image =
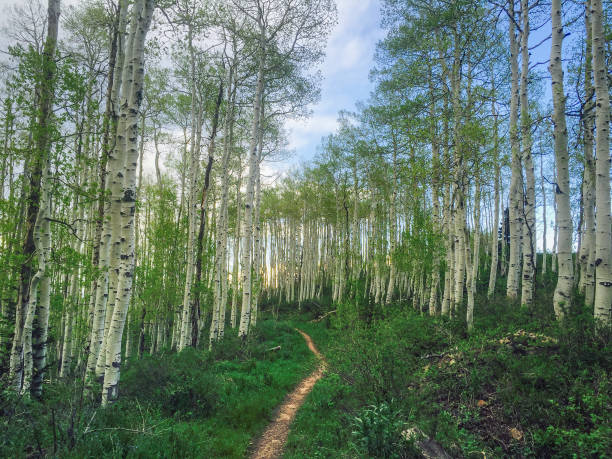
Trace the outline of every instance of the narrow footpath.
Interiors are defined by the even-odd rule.
[[[289,434],[291,424],[297,412],[304,402],[307,396],[311,391],[318,380],[322,378],[325,370],[326,363],[324,358],[317,349],[309,335],[298,329],[296,329],[304,338],[309,348],[319,360],[319,364],[316,370],[300,382],[294,391],[287,396],[278,410],[277,416],[266,429],[257,443],[251,456],[252,459],[271,459],[280,458]]]

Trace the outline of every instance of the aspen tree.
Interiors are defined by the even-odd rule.
[[[108,286],[101,285],[102,289],[98,294],[96,310],[100,313],[96,344],[97,357],[94,371],[97,378],[102,378],[105,372],[107,358],[106,353],[110,322],[113,315],[117,297],[118,279],[121,263],[122,230],[121,225],[121,204],[125,170],[125,141],[124,132],[126,128],[126,117],[122,116],[122,93],[129,90],[129,72],[130,64],[128,60],[136,31],[136,21],[132,20],[130,24],[130,32],[125,45],[123,41],[127,25],[127,12],[128,2],[124,0],[120,5],[119,32],[117,52],[117,65],[114,76],[112,101],[113,107],[111,114],[116,124],[110,133],[113,138],[113,148],[108,151],[108,176],[110,183],[110,203],[107,222],[103,230],[103,244],[108,244],[108,248],[103,245],[102,250],[108,251],[103,255],[101,254],[101,260],[105,260],[108,255]],[[105,272],[106,266],[99,266]],[[94,312],[94,324],[96,320]]]
[[[397,152],[398,149],[396,137],[393,126],[391,126],[392,158],[392,183],[391,198],[389,208],[389,250],[390,268],[389,279],[385,301],[388,305],[392,300],[395,288],[396,278],[396,264],[395,257],[397,233],[397,225],[396,206],[398,182],[398,175]]]
[[[50,202],[49,191],[50,183],[49,164],[50,160],[48,156],[42,160],[46,163],[43,167],[43,174],[41,184],[41,197],[38,216],[34,230],[34,236],[37,255],[38,269],[31,280],[29,298],[23,332],[23,359],[22,380],[18,381],[17,388],[23,394],[28,393],[31,387],[34,369],[32,343],[33,323],[35,314],[40,322],[39,327],[44,330],[45,338],[47,331],[49,315],[50,288],[47,270],[51,249],[51,237],[49,220],[50,216]],[[57,0],[55,5],[49,4],[49,17],[52,13],[56,22],[59,15],[59,4]],[[36,395],[40,395],[42,389],[39,385],[36,389]]]
[[[108,161],[113,159],[110,139],[114,137],[117,125],[118,111],[118,99],[121,81],[121,70],[123,66],[124,46],[124,36],[126,27],[127,9],[127,0],[121,0],[118,5],[117,17],[115,21],[109,59],[109,69],[106,99],[106,106],[102,147],[102,155],[100,167],[100,194],[98,205],[96,228],[96,239],[94,251],[97,255],[99,273],[95,280],[95,288],[92,292],[92,300],[94,305],[89,346],[89,351],[86,368],[86,378],[94,374],[103,339],[105,318],[108,298],[110,253],[111,233],[110,219],[105,218],[106,200],[104,194],[107,188],[106,178]]]
[[[252,288],[252,272],[253,268],[251,261],[253,238],[253,214],[254,194],[258,168],[258,158],[257,151],[261,118],[261,107],[264,91],[265,51],[265,31],[262,27],[258,51],[258,66],[256,88],[253,106],[253,118],[250,135],[249,156],[249,168],[244,209],[244,216],[242,230],[242,246],[243,250],[241,259],[242,287],[243,292],[239,330],[239,336],[246,337],[250,325],[252,300],[251,296]]]
[[[467,313],[466,319],[468,331],[473,331],[474,310],[477,276],[479,264],[480,248],[480,209],[481,191],[480,178],[476,177],[475,193],[474,198],[474,242],[473,251],[470,257],[469,253],[470,249],[469,238],[467,238],[466,251],[468,252],[466,257],[467,263],[467,273],[468,279],[467,288],[468,292]]]
[[[516,36],[515,13],[515,0],[510,0],[508,10],[509,24],[511,82],[509,126],[509,133],[512,156],[512,175],[509,193],[510,231],[510,248],[506,295],[511,298],[517,298],[518,294],[520,275],[520,252],[522,232],[522,221],[523,186],[518,129],[519,78],[518,63],[518,41]]]
[[[491,257],[490,274],[487,295],[490,299],[494,294],[497,280],[498,264],[498,254],[499,250],[498,245],[498,235],[500,203],[500,179],[499,148],[499,136],[498,131],[499,129],[497,108],[493,97],[491,106],[492,110],[494,129],[493,135],[494,137],[493,157],[494,169],[494,214],[491,238]],[[503,237],[501,242],[503,247],[504,243]]]
[[[223,139],[223,153],[221,163],[221,201],[217,226],[218,235],[215,240],[216,247],[215,270],[216,268],[214,310],[220,317],[216,333],[211,323],[210,343],[223,335],[223,330],[225,323],[225,303],[227,299],[227,285],[226,281],[227,275],[226,263],[227,237],[227,212],[229,197],[229,162],[233,139],[234,107],[235,86],[234,82],[235,68],[237,63],[235,55],[232,62],[228,67],[226,96],[227,106],[225,115]]]
[[[558,237],[557,211],[557,204],[556,181],[556,170],[554,171],[555,181],[551,185],[553,196],[553,213],[555,217],[555,220],[553,224],[553,241],[551,267],[551,271],[556,273],[558,269],[557,257]],[[552,166],[556,169],[555,165]]]
[[[556,217],[556,223],[558,227],[558,279],[554,294],[553,303],[556,317],[561,320],[569,309],[571,300],[571,291],[573,284],[572,240],[572,222],[570,214],[569,178],[568,161],[567,132],[565,116],[565,97],[563,80],[562,55],[562,45],[564,36],[562,20],[561,0],[552,0],[551,8],[552,28],[552,38],[549,70],[552,82],[553,108],[554,144],[557,176],[556,193],[557,210]]]
[[[209,138],[207,167],[206,166],[200,200],[200,219],[197,240],[196,260],[194,280],[196,285],[199,289],[202,283],[202,265],[203,243],[206,220],[206,206],[208,202],[208,198],[210,183],[210,178],[214,157],[215,144],[218,126],[221,105],[223,101],[223,81],[221,80],[219,84],[219,88],[212,118],[211,131]],[[191,346],[196,347],[199,339],[200,325],[199,327],[200,311],[200,294],[197,293],[190,308],[192,315],[192,333]],[[213,322],[216,330],[215,335],[218,336],[220,310],[216,308],[213,312]],[[213,213],[211,221],[215,218]]]
[[[102,402],[103,406],[117,398],[121,359],[121,345],[127,312],[131,297],[134,262],[134,217],[136,198],[136,168],[138,156],[138,119],[144,75],[144,46],[155,6],[155,0],[138,0],[132,7],[132,22],[125,59],[126,70],[124,74],[121,97],[121,118],[124,122],[119,127],[116,141],[119,146],[119,152],[124,154],[125,162],[121,215],[114,214],[110,217],[121,220],[123,243],[121,253],[122,260],[114,309],[111,316],[105,352],[106,360],[102,393]]]
[[[440,186],[440,159],[439,142],[437,138],[437,123],[435,109],[435,98],[433,86],[431,66],[429,66],[428,71],[430,106],[430,113],[429,111],[430,123],[429,130],[432,155],[432,191],[433,213],[433,224],[434,232],[437,233],[441,232],[439,193],[438,187]],[[431,316],[436,315],[437,311],[437,291],[440,280],[440,255],[439,251],[434,249],[432,269],[432,278],[428,311]]]
[[[528,86],[529,60],[529,35],[530,31],[529,12],[529,0],[521,0],[522,29],[521,34],[521,79],[520,88],[521,144],[522,149],[521,159],[525,172],[525,178],[524,197],[522,209],[523,231],[522,251],[523,255],[521,305],[529,307],[532,305],[535,286],[534,274],[535,270],[536,234],[535,201],[535,180],[532,154],[531,121],[529,111]]]
[[[352,239],[351,237],[353,259],[352,260],[353,268],[352,272],[353,280],[355,281],[360,278],[362,268],[361,251],[361,244],[359,230],[359,188],[358,165],[358,156],[357,149],[354,147],[352,163],[353,187],[353,201],[352,224]]]
[[[200,160],[200,153],[202,122],[202,108],[196,86],[196,57],[194,41],[195,27],[195,4],[187,6],[187,45],[189,57],[189,87],[191,100],[190,111],[190,129],[188,182],[189,194],[187,199],[188,231],[186,277],[181,312],[180,333],[177,345],[178,352],[191,343],[192,335],[193,303],[194,291],[193,287],[196,264],[196,236],[198,216],[198,184]],[[194,7],[191,12],[189,6]]]
[[[542,250],[543,254],[542,269],[542,274],[545,274],[547,271],[548,260],[547,247],[547,205],[546,192],[544,184],[543,160],[543,156],[540,152],[540,177],[542,200],[542,220],[543,224],[542,241]]]
[[[583,194],[584,221],[582,230],[581,249],[578,254],[580,263],[580,290],[585,296],[585,303],[589,306],[593,306],[595,287],[595,217],[594,213],[595,199],[595,184],[596,180],[595,167],[595,161],[593,155],[593,135],[595,106],[594,101],[594,90],[592,82],[592,31],[590,13],[591,15],[591,1],[587,0],[585,8],[586,50],[585,54],[584,75],[585,102],[582,115],[582,126],[584,149],[584,170],[582,190]]]
[[[451,314],[456,311],[459,305],[463,302],[466,272],[465,265],[465,245],[470,242],[465,239],[466,220],[465,199],[464,164],[462,138],[460,133],[461,127],[461,108],[460,104],[461,88],[461,55],[459,34],[457,29],[458,25],[454,24],[454,41],[453,62],[451,74],[451,94],[453,115],[454,171],[454,198],[455,202],[454,223],[454,266],[455,271],[454,282],[454,300],[451,305]]]
[[[255,327],[257,322],[258,303],[261,287],[261,273],[260,269],[261,255],[261,210],[261,166],[263,150],[263,138],[264,128],[259,130],[258,146],[257,165],[255,192],[255,203],[253,229],[254,244],[253,249],[253,272],[255,276],[254,289],[254,294],[252,298],[252,309],[251,320],[249,327]],[[264,104],[262,99],[261,112],[261,119],[265,120],[264,111]]]
[[[241,199],[242,195],[241,191],[242,175],[241,177],[242,169],[239,165],[238,170],[239,174],[237,182],[236,193],[236,214],[235,231],[233,239],[233,254],[232,258],[233,262],[232,273],[232,297],[230,319],[231,328],[236,328],[237,324],[237,310],[239,283],[239,259],[241,235]]]
[[[32,343],[32,336],[35,316],[37,316],[39,333],[38,340],[39,345],[34,386],[31,390],[35,396],[40,396],[42,389],[42,372],[45,366],[49,312],[50,285],[47,270],[51,247],[49,195],[50,179],[50,160],[52,140],[52,114],[55,92],[54,81],[56,76],[55,55],[58,37],[60,6],[60,0],[49,0],[47,11],[47,35],[42,52],[42,62],[40,92],[38,100],[37,127],[34,133],[33,171],[31,175],[27,215],[28,226],[24,246],[24,256],[36,255],[37,263],[37,272],[30,278],[31,270],[28,259],[21,267],[21,281],[20,302],[16,316],[15,330],[10,358],[9,372],[16,390],[22,393],[29,392],[32,384],[34,365]]]
[[[608,80],[606,75],[605,52],[605,35],[603,25],[604,17],[602,0],[591,0],[592,47],[594,84],[596,101],[595,106],[596,181],[595,185],[596,203],[596,232],[595,236],[596,256],[594,263],[596,267],[596,279],[594,305],[594,316],[606,324],[611,323],[612,299],[612,249],[610,203],[610,168],[611,164],[610,147],[610,110]]]

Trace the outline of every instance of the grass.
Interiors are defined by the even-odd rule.
[[[156,457],[165,458],[218,457],[243,458],[251,442],[260,434],[271,419],[275,409],[300,380],[314,368],[315,360],[301,336],[293,330],[293,324],[286,321],[262,320],[245,345],[234,337],[229,337],[212,352],[187,349],[179,354],[173,353],[146,357],[127,366],[122,375],[119,401],[107,409],[96,408],[96,401],[84,397],[81,403],[79,387],[57,382],[50,385],[42,402],[22,399],[16,401],[7,390],[1,398],[0,457]],[[267,350],[281,345],[279,352]]]
[[[315,324],[311,320],[333,307],[326,302],[307,302],[300,305],[282,305],[273,312],[283,318],[277,321],[266,314],[245,343],[231,334],[211,352],[189,349],[177,354],[168,352],[130,362],[122,373],[120,401],[103,410],[94,396],[83,392],[79,384],[57,381],[47,385],[43,402],[16,398],[7,389],[0,394],[0,457],[219,457],[238,458],[246,456],[250,446],[271,420],[275,409],[296,384],[314,369],[317,362],[294,327],[309,334],[330,365],[327,374],[316,385],[297,414],[285,450],[285,458],[415,457],[414,448],[401,433],[414,425],[445,448],[452,455],[462,457],[606,457],[612,449],[612,386],[610,375],[612,356],[609,333],[595,329],[591,311],[575,306],[561,325],[554,320],[550,299],[552,290],[545,280],[532,309],[524,309],[500,295],[490,301],[481,295],[477,298],[474,333],[468,335],[463,319],[465,311],[458,311],[456,320],[423,316],[406,303],[379,307],[368,302],[338,305],[338,312]]]
[[[326,352],[330,367],[329,373],[316,387],[298,414],[289,438],[285,457],[413,457],[414,449],[406,445],[385,450],[380,444],[400,441],[402,429],[415,425],[455,456],[475,457],[607,457],[612,449],[612,387],[610,376],[612,365],[612,348],[606,331],[596,332],[591,312],[576,306],[561,325],[554,320],[549,301],[550,291],[541,289],[534,308],[526,310],[500,296],[492,301],[478,297],[475,332],[469,336],[462,321],[423,317],[407,305],[396,305],[370,315],[380,317],[370,322],[334,320],[328,323]],[[376,415],[391,427],[365,430],[360,427],[367,416],[376,425]],[[393,414],[399,421],[388,422],[382,412]]]

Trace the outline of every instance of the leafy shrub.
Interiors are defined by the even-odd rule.
[[[350,381],[355,395],[364,405],[381,402],[389,402],[393,399],[403,398],[406,391],[406,382],[422,362],[421,355],[426,353],[437,352],[448,344],[446,337],[436,331],[437,323],[427,318],[422,317],[411,311],[395,311],[388,309],[388,319],[373,322],[371,326],[363,325],[346,330],[341,330],[328,353],[330,363],[343,379]]]
[[[122,396],[128,399],[137,399],[142,403],[148,403],[158,407],[166,415],[178,415],[185,418],[204,417],[208,416],[214,412],[221,400],[222,386],[221,379],[212,369],[210,360],[205,353],[191,348],[186,348],[181,353],[162,356],[148,356],[131,364],[122,376],[121,386]]]
[[[416,457],[414,448],[402,433],[407,427],[406,422],[401,419],[400,411],[392,409],[388,403],[382,403],[378,405],[371,405],[361,410],[357,416],[353,419],[352,430],[353,445],[358,453],[367,455],[368,457],[385,458],[393,459],[397,458]]]

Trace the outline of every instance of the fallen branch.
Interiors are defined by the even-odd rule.
[[[422,359],[441,358],[445,356],[454,352],[458,351],[457,347],[453,348],[439,354],[427,354],[423,356],[419,357]]]
[[[443,352],[445,353],[437,354],[429,354],[421,357],[421,359],[441,358],[450,353],[448,352]]]
[[[92,429],[87,429],[83,432],[83,436],[90,433],[104,431],[123,431],[132,433],[153,436],[159,435],[153,431],[156,426],[151,426],[151,427],[143,430],[139,429],[120,427],[104,427]]]
[[[331,310],[333,311],[328,312],[325,314],[316,319],[311,320],[310,322],[313,323],[317,323],[321,321],[326,317],[332,314],[337,312],[337,310]]]
[[[280,344],[279,346],[274,347],[266,350],[266,352],[279,351],[281,348]]]

